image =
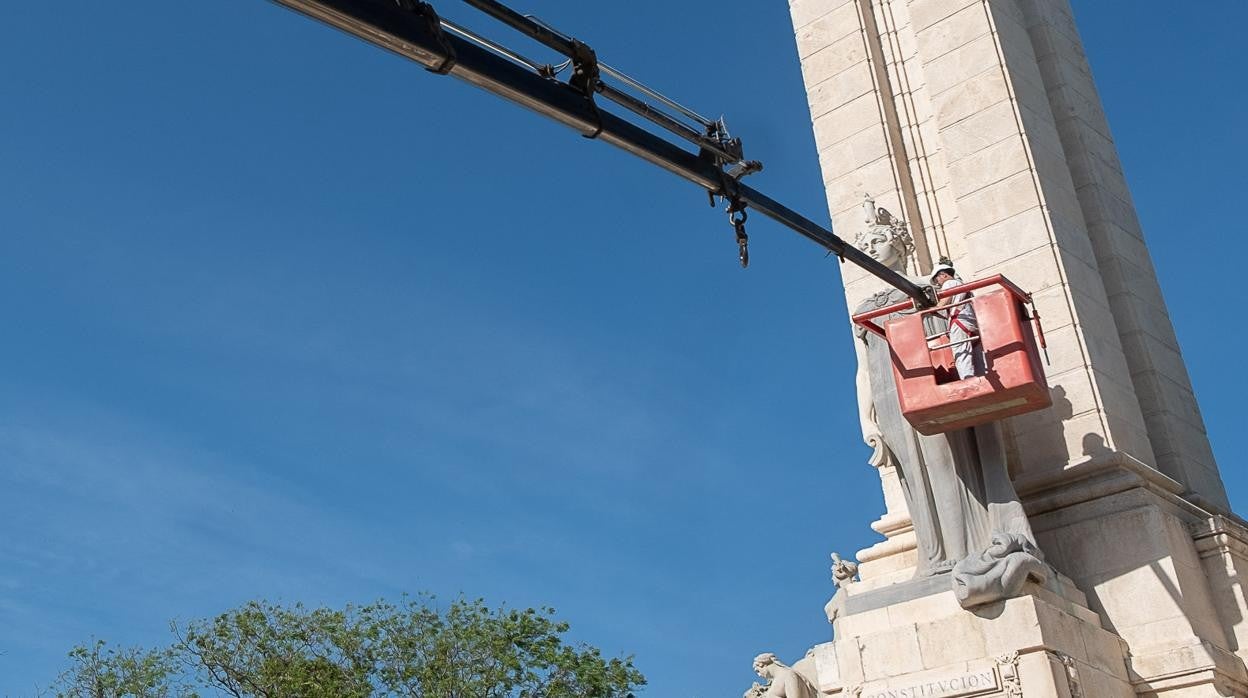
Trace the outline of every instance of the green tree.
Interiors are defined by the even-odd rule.
[[[554,609],[490,609],[482,601],[459,599],[441,609],[430,596],[332,610],[251,602],[213,618],[173,627],[173,640],[167,648],[114,650],[102,642],[70,651],[71,665],[53,686],[57,698],[161,698],[219,695],[252,698],[363,698],[377,696],[427,698],[626,698],[646,682],[629,657],[605,659],[597,648],[566,641],[567,623],[556,619]]]
[[[168,650],[144,650],[137,648],[112,649],[101,639],[92,644],[76,647],[68,653],[72,665],[54,683],[57,696],[71,696],[75,698],[111,698],[117,696],[134,696],[142,698],[165,698],[186,694],[177,687],[175,679],[179,664]]]
[[[367,626],[359,622],[358,614],[351,606],[342,611],[323,609],[308,610],[300,605],[284,607],[263,602],[251,602],[209,620],[191,623],[184,632],[175,626],[174,654],[195,671],[200,684],[234,696],[297,696],[309,698],[361,698],[373,695],[371,677],[373,662]]]

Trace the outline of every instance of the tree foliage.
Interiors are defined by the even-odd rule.
[[[568,624],[555,618],[554,609],[491,609],[482,602],[459,599],[440,609],[430,596],[332,610],[252,602],[212,618],[173,627],[173,641],[167,648],[114,650],[101,641],[72,649],[70,666],[52,687],[57,698],[164,698],[219,695],[253,698],[369,698],[375,696],[402,696],[414,698],[626,698],[646,681],[629,658],[605,659],[597,648],[565,641]]]
[[[165,698],[178,694],[174,677],[177,671],[177,662],[170,652],[158,650],[144,650],[137,648],[111,648],[103,641],[96,641],[90,645],[77,646],[68,653],[73,666],[61,675],[56,684],[57,695],[87,698],[107,698],[115,696],[140,696],[144,698]]]

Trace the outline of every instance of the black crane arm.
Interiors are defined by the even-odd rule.
[[[281,4],[418,63],[435,72],[448,74],[542,114],[579,131],[584,136],[606,141],[728,200],[737,208],[748,206],[786,226],[907,294],[920,307],[930,307],[935,302],[928,292],[814,222],[747,185],[723,169],[725,157],[722,148],[704,140],[697,140],[701,151],[695,154],[597,106],[594,94],[608,88],[596,80],[598,67],[591,48],[490,0],[468,0],[464,1],[570,57],[577,72],[567,84],[520,64],[445,30],[430,4],[415,0],[274,0]],[[660,115],[641,114],[667,127]]]

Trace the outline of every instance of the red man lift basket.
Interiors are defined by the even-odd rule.
[[[978,342],[984,353],[985,374],[960,380],[955,369],[950,339],[945,334],[927,335],[922,318],[930,314],[947,312],[950,306],[911,312],[885,320],[882,329],[876,320],[898,312],[915,310],[910,300],[854,316],[852,321],[885,338],[890,347],[895,381],[902,414],[921,434],[930,435],[981,424],[1049,407],[1052,401],[1038,352],[1045,344],[1037,313],[1027,314],[1026,306],[1032,298],[1004,277],[998,275],[938,292],[941,299],[967,292],[976,292],[966,302],[972,304],[978,323],[978,336],[968,341]]]

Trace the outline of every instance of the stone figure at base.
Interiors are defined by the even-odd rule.
[[[744,693],[743,698],[817,698],[818,692],[815,687],[813,673],[810,677],[801,671],[803,663],[809,664],[812,660],[809,655],[792,667],[785,665],[774,653],[762,653],[755,658],[753,664],[754,671],[761,677],[768,680],[767,684],[754,683],[752,687]]]
[[[895,465],[916,536],[918,557],[916,577],[946,572],[968,557],[978,560],[991,549],[996,534],[1006,534],[1028,543],[1017,551],[1042,565],[1034,536],[1009,477],[1007,460],[1000,425],[996,423],[929,436],[917,433],[901,414],[892,368],[891,353],[885,339],[856,326],[857,390],[863,440],[873,448],[872,465]],[[913,245],[905,225],[881,210],[867,220],[868,226],[854,244],[887,267],[904,273],[904,261]],[[862,300],[854,314],[882,307],[908,299],[900,290],[887,289]],[[990,580],[978,585],[975,580],[978,569],[996,570],[972,564],[964,569],[962,578],[969,588],[997,589]],[[989,602],[987,592],[967,594],[963,607]],[[915,279],[915,283],[927,283],[927,279]]]
[[[852,583],[858,572],[858,564],[851,560],[843,560],[838,553],[833,552],[831,555],[831,570],[834,583],[838,589]]]

